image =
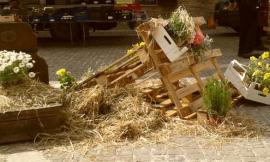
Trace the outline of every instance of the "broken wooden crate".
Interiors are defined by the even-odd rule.
[[[146,52],[144,46],[137,46],[132,49],[132,53],[128,54],[117,60],[104,69],[94,74],[90,77],[78,84],[77,88],[79,89],[81,88],[90,87],[98,84],[103,85],[107,87],[116,86],[116,85],[121,86],[128,84],[133,82],[138,78],[151,70],[152,70],[152,66],[150,62],[149,57]]]
[[[225,76],[228,81],[232,83],[235,88],[240,92],[243,97],[249,100],[258,102],[270,105],[270,94],[266,95],[268,96],[263,95],[262,91],[258,90],[259,84],[254,82],[252,82],[248,83],[248,78],[246,74],[246,69],[244,65],[240,64],[237,60],[233,60],[230,64],[225,72]]]
[[[14,111],[10,112],[0,113],[0,144],[15,142],[23,141],[27,141],[34,140],[36,136],[40,133],[51,133],[57,131],[64,123],[65,119],[64,112],[65,110],[63,104],[55,104],[53,105],[49,105],[46,107],[42,108],[28,109],[30,110]]]

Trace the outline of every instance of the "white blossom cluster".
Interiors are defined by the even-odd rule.
[[[27,54],[23,52],[18,52],[18,53],[14,51],[8,51],[4,50],[6,51],[0,51],[0,73],[5,72],[6,69],[12,67],[12,71],[16,74],[21,72],[31,70],[29,69],[33,68],[35,61],[33,60],[32,59],[31,55]],[[33,72],[31,72],[27,74],[30,78],[34,78],[36,74]]]

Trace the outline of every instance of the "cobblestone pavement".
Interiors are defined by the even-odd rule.
[[[270,130],[268,129],[263,137],[251,139],[236,138],[230,143],[225,144],[219,147],[206,144],[210,139],[197,137],[179,136],[171,137],[171,142],[163,144],[149,144],[140,146],[136,146],[130,143],[115,147],[108,147],[101,145],[94,148],[86,148],[87,152],[81,152],[68,147],[66,151],[59,151],[62,146],[52,146],[43,150],[37,150],[34,144],[28,143],[0,146],[0,162],[4,161],[13,162],[45,162],[49,161],[56,162],[66,161],[85,162],[89,161],[126,162],[132,161],[141,162],[162,162],[203,161],[226,161],[231,162],[236,161],[251,162],[256,161],[265,162],[270,161]],[[83,45],[76,43],[73,47],[68,43],[47,42],[49,39],[42,39],[40,43],[39,53],[48,61],[51,80],[55,80],[54,72],[59,68],[64,67],[68,69],[78,77],[91,66],[94,70],[103,64],[108,64],[125,53],[129,46],[137,41],[136,35],[132,31],[129,37],[122,36],[100,37],[92,37]],[[245,63],[249,60],[236,57],[237,52],[238,40],[237,36],[231,29],[219,28],[215,31],[209,30],[206,31],[215,39],[214,47],[221,48],[223,55],[219,60],[220,64],[224,70],[229,62],[233,59],[237,59]],[[249,103],[240,107],[237,111],[248,115],[254,118],[260,123],[269,126],[270,124],[270,107],[253,103]],[[59,150],[49,154],[48,155],[47,150]]]

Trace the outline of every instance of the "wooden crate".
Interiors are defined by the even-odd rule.
[[[65,114],[64,116],[65,109],[62,104],[55,104],[57,105],[52,105],[44,108],[34,109],[19,111],[8,112],[4,113],[0,113],[0,144],[23,141],[33,141],[38,134],[39,133],[51,133],[59,129],[62,124],[63,126],[65,119]]]

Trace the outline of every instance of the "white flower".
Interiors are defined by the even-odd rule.
[[[20,64],[19,62],[19,67],[21,68],[25,67],[25,63],[21,62]]]
[[[14,67],[13,70],[14,73],[18,73],[20,71],[19,67]]]
[[[27,75],[31,78],[33,78],[37,75],[33,72],[31,72]]]
[[[18,55],[17,58],[17,60],[23,60],[24,58],[24,56],[22,55]]]
[[[33,64],[32,63],[28,63],[27,62],[26,67],[30,69],[31,68],[33,68]]]

